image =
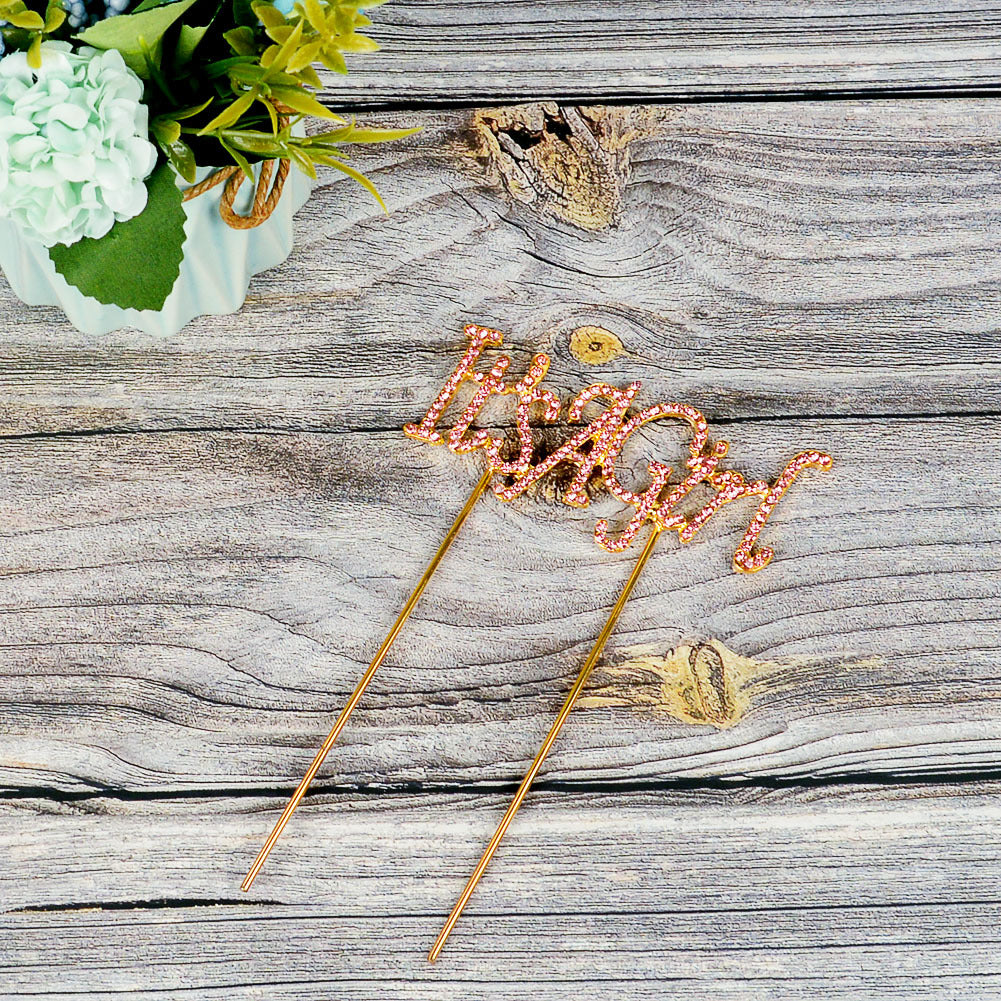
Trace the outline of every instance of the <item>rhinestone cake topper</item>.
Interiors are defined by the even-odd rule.
[[[557,394],[540,386],[549,371],[550,357],[541,353],[534,356],[527,373],[515,383],[506,379],[511,359],[501,354],[487,372],[475,368],[486,347],[501,347],[504,335],[495,330],[473,324],[465,326],[468,347],[421,422],[404,426],[406,436],[460,454],[482,451],[487,466],[364,675],[359,681],[242,884],[248,890],[273,847],[476,502],[490,485],[500,501],[512,501],[563,464],[576,468],[562,501],[567,505],[586,508],[590,500],[587,487],[598,470],[609,493],[634,511],[616,536],[605,518],[596,522],[595,541],[609,552],[623,552],[649,522],[650,532],[631,573],[541,747],[428,956],[434,963],[529,789],[585,685],[662,531],[676,531],[681,542],[688,543],[724,505],[748,497],[758,503],[732,558],[733,569],[746,574],[760,571],[772,561],[774,550],[757,542],[775,506],[805,468],[831,469],[831,456],[815,449],[797,454],[771,484],[763,480],[746,481],[741,473],[721,466],[730,446],[725,440],[710,441],[706,419],[696,408],[680,403],[660,403],[629,415],[642,383],[633,382],[623,389],[602,382],[587,387],[570,402],[565,416],[572,435],[557,449],[533,465],[536,446],[531,417],[551,425],[558,420],[562,407]],[[626,488],[617,477],[616,463],[631,435],[643,425],[660,420],[681,421],[692,433],[683,469],[671,483],[673,468],[656,461],[648,462],[649,484],[640,494]],[[489,400],[493,397],[515,397],[516,439],[494,438],[484,429],[472,427]],[[453,426],[443,432],[438,425],[456,401],[463,383],[472,383],[474,391]],[[687,515],[677,510],[701,484],[713,492],[700,509]],[[600,414],[582,426],[586,406],[601,406]]]
[[[534,356],[528,375],[513,385],[502,380],[511,360],[502,355],[487,374],[473,368],[486,346],[501,346],[502,333],[470,324],[464,329],[470,346],[420,424],[405,425],[405,435],[432,445],[446,444],[455,454],[484,449],[489,471],[514,479],[509,485],[494,484],[494,492],[503,502],[515,499],[563,462],[578,468],[562,502],[584,508],[590,501],[585,485],[599,467],[606,488],[619,500],[637,510],[617,540],[609,537],[607,520],[597,522],[594,539],[609,552],[625,551],[648,520],[660,530],[675,529],[681,541],[687,544],[723,505],[748,496],[762,499],[733,557],[733,568],[749,574],[765,568],[774,555],[770,548],[753,549],[772,510],[802,470],[809,467],[831,469],[831,456],[817,451],[802,452],[788,464],[773,485],[761,480],[747,483],[739,472],[719,468],[729,446],[727,441],[708,442],[708,422],[696,408],[680,403],[657,404],[625,419],[642,383],[633,381],[624,390],[599,382],[578,393],[567,409],[567,423],[580,423],[586,404],[602,399],[611,405],[544,460],[533,466],[530,462],[534,447],[529,411],[536,402],[546,405],[540,419],[552,424],[559,417],[560,403],[554,392],[538,388],[551,363],[545,353]],[[625,488],[616,477],[615,462],[630,435],[644,424],[661,419],[675,419],[689,424],[693,435],[685,465],[689,472],[662,498],[673,469],[656,461],[648,464],[652,484],[640,495]],[[518,458],[511,463],[501,460],[505,440],[489,437],[485,429],[466,434],[492,395],[517,395]],[[444,436],[436,427],[464,381],[471,381],[478,387],[456,423]],[[688,518],[673,510],[701,482],[717,491],[702,509]]]

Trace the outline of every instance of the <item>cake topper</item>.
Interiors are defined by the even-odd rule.
[[[726,440],[710,441],[706,419],[695,407],[675,402],[656,404],[629,415],[642,384],[633,382],[623,389],[601,382],[584,389],[568,404],[567,425],[582,424],[587,406],[604,404],[596,416],[577,430],[557,449],[534,464],[533,409],[541,422],[554,423],[562,410],[558,396],[541,385],[551,363],[547,354],[535,354],[526,374],[515,383],[506,378],[511,361],[501,354],[487,372],[475,367],[486,347],[501,347],[504,336],[496,330],[473,324],[465,326],[468,347],[421,422],[404,426],[406,436],[431,445],[444,445],[455,454],[482,451],[486,458],[485,470],[325,740],[241,885],[249,888],[469,514],[489,486],[502,502],[515,499],[563,463],[576,468],[562,501],[570,506],[587,507],[590,500],[586,487],[599,468],[605,489],[634,512],[616,536],[605,518],[596,522],[594,540],[609,552],[624,552],[649,522],[649,534],[623,588],[533,762],[428,955],[434,963],[514,817],[586,683],[644,567],[664,531],[676,531],[680,542],[689,543],[721,507],[743,498],[756,499],[757,506],[731,558],[734,571],[754,574],[769,564],[775,554],[769,546],[758,546],[759,537],[775,507],[803,469],[831,469],[831,456],[813,449],[796,454],[771,485],[763,480],[747,481],[740,472],[721,466],[729,448]],[[672,483],[673,468],[656,461],[648,462],[649,486],[638,494],[619,481],[615,465],[630,436],[645,424],[660,420],[680,421],[692,434],[684,464]],[[515,396],[516,438],[512,443],[473,426],[490,398]],[[455,423],[445,431],[438,424],[455,402],[463,383],[473,383],[473,392]],[[699,510],[685,515],[678,508],[700,484],[713,492]]]

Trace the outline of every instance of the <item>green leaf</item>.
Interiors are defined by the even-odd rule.
[[[167,3],[100,21],[75,37],[79,40],[101,50],[117,49],[122,55],[127,65],[143,79],[149,79],[148,66],[143,54],[143,42],[151,50],[156,50],[168,28],[197,0],[173,0]]]
[[[101,239],[84,238],[69,246],[56,245],[48,253],[56,268],[68,282],[85,294],[103,303],[142,310],[156,310],[162,308],[178,277],[183,256],[184,222],[182,195],[169,166],[161,164],[147,180],[148,202],[144,211],[132,219],[118,223]]]
[[[146,42],[145,37],[140,36],[139,43],[149,78],[158,88],[168,101],[176,103],[168,81],[160,69],[160,64],[162,53],[162,45],[157,45],[154,51]]]
[[[190,184],[195,183],[197,166],[193,151],[186,143],[179,139],[174,142],[161,145],[168,158],[169,162],[183,179]]]
[[[308,85],[317,89],[321,89],[323,84],[321,79],[312,66],[305,67],[296,74],[296,79],[302,84]]]
[[[255,87],[260,88],[266,77],[266,70],[261,66],[255,63],[245,61],[232,66],[227,72],[230,85],[235,93],[248,87]]]
[[[9,14],[6,18],[10,24],[16,27],[31,30],[40,30],[44,28],[45,23],[42,17],[36,12],[30,10],[26,10],[21,12]]]
[[[322,39],[318,38],[313,41],[301,46],[293,55],[286,68],[290,74],[294,74],[298,73],[315,62],[324,43]]]
[[[205,110],[212,102],[214,98],[209,98],[200,104],[170,111],[169,114],[161,117],[168,117],[175,121],[181,121],[195,116]]]
[[[346,10],[339,7],[329,7],[329,13],[326,18],[328,31],[332,28],[335,34],[339,36],[348,34],[354,29],[354,14],[353,10]]]
[[[247,158],[224,139],[219,139],[220,144],[233,159],[242,170],[246,177],[253,183],[255,179],[252,166]]]
[[[322,30],[326,25],[326,21],[324,11],[322,6],[318,0],[303,0],[303,4],[307,19],[312,26],[318,30]]]
[[[231,70],[237,67],[252,64],[254,60],[241,56],[231,56],[224,59],[217,60],[203,65],[201,68],[209,78],[218,78],[229,74]]]
[[[305,173],[314,180],[318,177],[312,161],[304,152],[295,147],[291,147],[289,151],[290,159]]]
[[[181,126],[177,121],[169,118],[159,118],[153,120],[150,124],[149,129],[160,145],[166,147],[176,142],[180,139],[181,131]]]
[[[220,141],[225,141],[227,146],[243,152],[268,158],[275,158],[281,155],[284,151],[283,145],[274,136],[264,132],[245,130],[225,130],[219,135]]]
[[[232,0],[232,4],[233,20],[236,25],[245,25],[253,28],[257,23],[258,19],[252,8],[252,0]]]
[[[349,72],[343,56],[337,51],[329,49],[324,49],[320,56],[321,63],[328,69],[339,74],[345,75]]]
[[[359,129],[352,124],[343,128],[326,132],[315,134],[308,138],[313,142],[356,143],[375,143],[391,141],[407,137],[421,131],[420,127],[415,128],[397,129],[369,128]]]
[[[235,53],[239,55],[255,55],[257,50],[253,30],[247,26],[238,26],[223,33],[223,37],[229,44]]]
[[[210,25],[196,26],[181,24],[173,58],[173,63],[176,70],[192,60],[195,50],[203,38]]]
[[[323,118],[341,121],[340,116],[328,109],[303,89],[288,87],[277,87],[271,87],[271,92],[275,100],[298,112]]]
[[[378,51],[380,47],[374,40],[366,36],[356,33],[351,34],[351,35],[341,39],[339,45],[341,50],[345,52],[365,53]]]
[[[168,5],[178,0],[144,0],[131,11],[132,14],[144,12],[144,11]]]
[[[266,25],[266,34],[275,42],[279,44],[284,43],[296,28],[291,24],[283,21],[276,26]],[[265,11],[268,8],[260,8]]]
[[[46,10],[43,30],[45,34],[50,34],[56,31],[65,21],[67,17],[67,11],[63,8],[61,0],[49,0]]]
[[[353,179],[367,190],[375,199],[384,212],[388,214],[388,210],[374,185],[366,176],[356,169],[344,163],[334,160],[327,160],[325,157],[322,162],[335,169],[342,172]]]
[[[250,108],[257,96],[254,91],[247,91],[240,96],[199,131],[197,135],[205,135],[217,129],[230,127],[235,124],[246,111]]]
[[[261,64],[274,72],[281,72],[285,70],[301,39],[303,30],[303,24],[300,20],[286,39],[272,56],[266,65],[262,55]]]
[[[256,2],[252,4],[252,8],[254,19],[254,24],[259,19],[266,28],[274,28],[286,24],[286,17],[270,3],[262,3]]]
[[[272,130],[275,135],[277,135],[280,129],[280,125],[278,115],[275,106],[271,100],[264,100],[262,103],[266,109],[272,126]]]

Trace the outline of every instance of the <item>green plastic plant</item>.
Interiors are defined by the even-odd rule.
[[[252,178],[257,161],[283,158],[314,179],[319,166],[335,169],[359,183],[386,209],[373,184],[348,161],[351,145],[391,141],[414,133],[414,129],[361,128],[324,105],[315,94],[323,86],[316,65],[338,73],[347,73],[346,55],[373,52],[379,46],[361,31],[371,23],[365,12],[384,0],[136,0],[115,17],[110,5],[123,6],[127,0],[0,0],[0,59],[20,50],[40,74],[49,41],[62,44],[62,51],[115,50],[142,84],[142,103],[148,109],[148,139],[160,150],[158,163],[146,180],[148,201],[140,216],[115,223],[105,236],[51,249],[50,256],[66,279],[94,298],[146,310],[163,304],[179,272],[183,234],[183,206],[173,178],[175,174],[193,184],[199,169],[236,166]],[[143,254],[152,233],[159,233],[160,251],[142,274],[114,273],[117,260]],[[310,136],[304,133],[307,116],[327,120],[331,127]],[[74,11],[69,19],[64,2]]]

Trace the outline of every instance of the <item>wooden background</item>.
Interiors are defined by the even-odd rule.
[[[999,852],[1001,769],[1001,458],[1001,113],[991,93],[1001,75],[1001,5],[877,0],[758,2],[397,0],[376,12],[383,53],[359,59],[327,96],[377,122],[423,124],[416,138],[357,155],[392,209],[386,217],[350,182],[327,178],[297,219],[297,248],[287,263],[256,279],[239,315],[198,320],[165,342],[125,330],[94,340],[71,330],[57,310],[23,308],[0,279],[0,997],[333,1000],[626,999],[1001,999]],[[802,447],[830,450],[835,471],[803,475],[766,529],[777,558],[761,575],[734,576],[728,559],[748,515],[728,511],[688,548],[668,538],[642,578],[595,677],[437,967],[423,957],[537,747],[636,555],[606,555],[589,540],[594,518],[615,508],[568,509],[551,489],[509,505],[481,503],[250,895],[237,888],[260,843],[478,473],[476,463],[402,438],[399,426],[420,416],[461,349],[461,325],[474,319],[506,330],[516,366],[543,347],[554,355],[551,383],[566,395],[593,381],[644,380],[643,402],[680,398],[703,409],[745,473],[770,478]],[[677,440],[650,428],[633,456],[670,458]]]

